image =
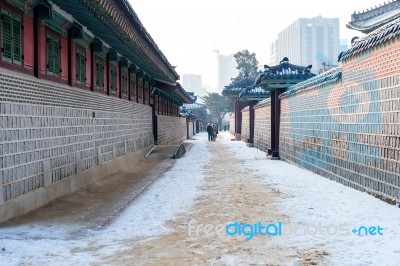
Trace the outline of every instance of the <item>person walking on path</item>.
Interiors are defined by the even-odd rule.
[[[213,131],[212,136],[212,140],[215,141],[218,134],[218,126],[214,124],[212,125]]]
[[[210,123],[209,123],[207,127],[208,139],[208,141],[212,141],[213,137],[213,128]]]

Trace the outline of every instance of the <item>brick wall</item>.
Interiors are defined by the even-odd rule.
[[[398,37],[395,41],[391,41],[380,45],[344,62],[342,69],[342,77],[334,83],[318,85],[298,92],[281,100],[280,156],[284,160],[290,161],[326,177],[356,189],[369,192],[400,200],[400,71],[398,59],[400,55],[400,43]]]
[[[158,138],[158,144],[161,145],[174,144],[178,144],[187,139],[187,125],[186,118],[175,117],[163,116],[157,115]]]
[[[267,152],[268,149],[271,148],[271,112],[270,99],[267,99],[258,104],[254,107],[255,113],[254,137],[254,146],[258,148],[263,151]]]
[[[249,107],[245,107],[242,111],[242,117],[241,134],[241,140],[245,142],[250,138],[250,114]]]
[[[45,187],[82,171],[153,144],[151,113],[150,107],[104,95],[57,84],[38,80],[31,77],[2,70],[0,74],[0,182],[0,205],[10,200],[35,190]]]

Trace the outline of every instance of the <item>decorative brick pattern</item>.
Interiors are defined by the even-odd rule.
[[[241,134],[241,140],[245,142],[250,138],[250,114],[249,107],[245,107],[242,111],[242,117]]]
[[[321,86],[281,99],[280,155],[282,159],[293,162],[321,175],[356,189],[400,200],[400,86],[399,65],[400,45],[397,39],[397,44],[392,41],[369,50],[357,57],[346,61],[343,67],[342,78],[335,83]]]
[[[0,177],[4,202],[53,183],[107,161],[153,144],[153,137],[150,107],[120,99],[39,80],[19,74],[17,75],[4,71],[0,76]]]
[[[262,104],[257,104],[259,105],[254,106],[255,113],[254,136],[254,146],[261,150],[265,152],[271,147],[271,112],[270,99],[264,100]]]
[[[163,116],[157,115],[158,138],[158,142],[157,144],[161,145],[176,144],[181,142],[187,139],[187,125],[186,118]]]

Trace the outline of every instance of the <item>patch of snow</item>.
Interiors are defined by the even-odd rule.
[[[252,171],[263,177],[264,182],[283,193],[283,197],[276,201],[278,208],[291,218],[290,228],[298,226],[298,234],[285,235],[285,224],[283,228],[283,234],[282,238],[289,247],[304,248],[319,247],[329,253],[327,264],[332,265],[399,265],[400,257],[398,246],[398,242],[400,238],[400,209],[375,198],[368,194],[343,185],[286,162],[270,160],[265,157],[265,153],[258,151],[254,148],[248,148],[242,141],[226,144],[227,149],[246,162],[241,165],[247,170]],[[375,231],[376,235],[364,235],[364,228],[361,235],[352,232],[353,228],[360,230],[360,226],[382,228],[382,236]],[[261,220],[268,217],[260,217]]]
[[[206,134],[194,136],[197,140],[186,141],[195,144],[187,154],[174,162],[173,166],[154,182],[133,201],[113,223],[103,230],[95,231],[89,231],[88,235],[71,241],[68,233],[75,228],[61,223],[51,227],[46,227],[40,224],[13,226],[0,229],[0,265],[65,265],[78,264],[76,265],[99,263],[103,257],[125,249],[124,244],[119,244],[121,240],[139,237],[156,237],[169,231],[164,226],[166,221],[173,219],[180,213],[190,208],[196,197],[201,194],[199,187],[203,184],[204,176],[203,169],[210,159],[206,146],[207,141]],[[94,245],[98,250],[90,250]]]

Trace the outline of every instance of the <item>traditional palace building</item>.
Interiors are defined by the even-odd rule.
[[[58,0],[50,2],[45,0],[5,0],[0,2],[1,14],[1,38],[2,48],[1,67],[34,76],[40,79],[47,80],[147,105],[154,104],[161,114],[178,115],[178,105],[184,102],[191,102],[190,97],[181,89],[177,87],[175,83],[179,76],[160,50],[139,20],[127,1],[122,0],[110,1],[68,1]],[[172,96],[168,101],[162,97],[155,97],[149,92],[155,87],[164,90]]]
[[[41,206],[53,199],[76,190],[80,187],[117,170],[119,166],[137,153],[146,152],[155,144],[177,143],[188,137],[187,121],[179,116],[179,107],[184,103],[193,103],[195,98],[187,93],[177,82],[179,76],[146,30],[127,0],[0,0],[1,23],[0,28],[1,55],[0,64],[0,221],[22,214]],[[114,161],[112,167],[107,161]]]

